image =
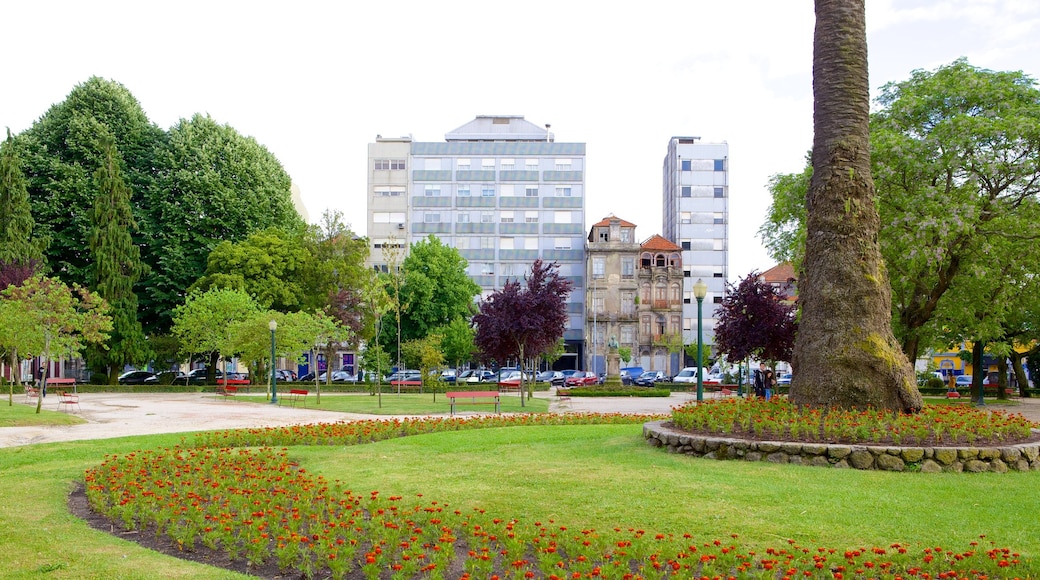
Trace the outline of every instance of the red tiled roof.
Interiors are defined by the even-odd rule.
[[[658,234],[655,234],[643,242],[641,243],[641,250],[662,251],[681,251],[681,247],[664,238]]]
[[[599,222],[592,225],[591,227],[605,227],[610,225],[611,221],[615,219],[619,221],[621,227],[638,227],[632,223],[617,217],[612,214],[602,219],[600,222]]]
[[[784,262],[769,269],[759,275],[760,279],[766,282],[773,283],[771,282],[785,283],[793,279],[798,279],[791,262]]]

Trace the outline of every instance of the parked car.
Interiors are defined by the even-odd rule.
[[[489,382],[495,382],[498,378],[497,374],[488,370],[474,370],[466,377],[464,382],[470,383]]]
[[[634,379],[634,384],[638,386],[644,386],[648,387],[653,385],[658,382],[663,382],[665,379],[665,374],[661,371],[647,371]]]
[[[276,372],[276,379],[280,382],[292,382],[296,381],[296,373],[288,369],[277,369]]]
[[[418,382],[422,380],[422,375],[421,371],[415,370],[399,370],[388,376],[386,380],[391,383],[400,381],[401,382]]]
[[[195,369],[189,372],[186,378],[187,382],[197,384],[205,383],[207,379],[207,369],[203,368]],[[223,373],[218,369],[215,373],[215,377],[219,382],[223,377]]]
[[[956,377],[956,385],[959,387],[971,387],[973,378],[970,374],[966,375],[961,374]],[[983,385],[987,385],[991,384],[988,375],[983,378]]]
[[[791,373],[785,373],[778,376],[777,383],[779,385],[790,385],[791,381],[792,375]]]
[[[138,370],[124,372],[124,373],[119,376],[117,380],[119,384],[125,385],[136,384],[144,384],[157,380],[156,375],[150,371]]]
[[[599,380],[597,374],[590,371],[575,371],[573,374],[565,379],[565,387],[577,387],[597,384]]]
[[[179,381],[182,382],[186,381],[187,375],[181,371],[169,370],[160,372],[151,377],[145,379],[145,384],[172,384]]]
[[[455,383],[457,378],[457,374],[456,369],[446,369],[441,371],[439,379],[444,382],[451,383]]]
[[[676,376],[672,378],[672,382],[677,383],[697,383],[697,367],[685,367]],[[704,382],[702,378],[702,383]]]
[[[501,388],[514,389],[519,389],[521,384],[522,373],[517,370],[507,371],[499,372],[498,386]]]
[[[631,367],[620,368],[619,374],[623,385],[629,385],[633,384],[635,378],[639,376],[645,372],[643,368],[639,366],[635,366]]]
[[[536,382],[547,382],[552,383],[554,378],[559,378],[562,385],[563,374],[559,371],[553,371],[543,371],[539,373],[536,377]]]

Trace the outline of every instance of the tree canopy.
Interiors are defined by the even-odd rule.
[[[209,356],[208,375],[209,380],[215,379],[215,362],[220,354],[233,354],[233,339],[236,324],[251,319],[262,310],[248,294],[240,290],[214,288],[204,293],[194,293],[189,295],[185,303],[174,309],[171,333],[178,338],[185,354],[205,354]]]
[[[43,265],[43,249],[46,245],[46,241],[34,236],[35,222],[32,216],[26,182],[21,166],[21,162],[9,129],[6,139],[0,147],[0,291],[10,285],[19,285]]]
[[[790,361],[797,328],[795,305],[785,303],[779,292],[768,283],[760,279],[758,272],[752,271],[736,285],[731,284],[718,311],[715,329],[715,344],[719,352],[726,354],[729,360],[738,361],[753,357],[763,360],[778,361]]]

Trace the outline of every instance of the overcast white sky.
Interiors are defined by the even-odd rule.
[[[770,200],[765,185],[771,174],[800,171],[812,140],[811,56],[814,13],[811,0],[589,2],[528,0],[524,2],[398,0],[394,2],[52,1],[6,2],[0,39],[5,49],[0,84],[0,124],[20,133],[92,74],[121,82],[137,97],[151,121],[165,128],[200,111],[257,139],[279,158],[300,189],[313,222],[326,207],[341,210],[358,233],[365,233],[366,146],[377,134],[435,141],[479,114],[518,114],[539,125],[550,124],[558,142],[587,142],[586,226],[611,213],[637,224],[639,239],[661,231],[661,167],[669,137],[677,134],[730,143],[730,279],[772,266],[756,234]],[[867,0],[871,87],[906,79],[913,69],[932,69],[965,55],[974,66],[1040,75],[1040,3],[1030,0]]]

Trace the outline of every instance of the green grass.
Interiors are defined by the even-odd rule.
[[[44,398],[40,413],[36,414],[36,402],[24,403],[24,395],[15,395],[12,404],[8,404],[9,400],[6,396],[0,406],[0,427],[50,426],[57,425],[72,425],[85,423],[85,420],[70,413],[54,411],[58,399],[57,395]]]
[[[342,412],[381,415],[414,415],[447,414],[451,411],[449,401],[445,394],[383,393],[381,397],[366,393],[356,394],[322,394],[319,401],[315,392],[311,391],[302,403],[297,403],[297,407]],[[547,412],[549,403],[548,399],[538,398],[524,401],[523,408],[519,397],[516,393],[502,393],[500,397],[501,412],[518,412],[541,413]],[[494,413],[494,403],[476,405],[464,404],[457,406],[457,412],[471,412]],[[236,395],[234,399],[256,403],[263,403],[269,400],[263,395]],[[279,394],[280,405],[289,405],[288,390]]]
[[[1032,492],[1040,483],[1040,473],[927,474],[854,471],[742,462],[722,462],[672,455],[644,444],[639,425],[505,428],[425,435],[351,447],[292,447],[289,454],[309,472],[346,482],[352,489],[408,496],[419,493],[461,509],[478,506],[506,517],[549,521],[575,528],[635,527],[652,532],[691,532],[699,542],[738,533],[742,542],[756,546],[784,547],[786,538],[840,549],[903,542],[962,550],[982,533],[997,544],[1021,551],[1025,560],[1040,560],[1040,538],[1035,533],[1035,500]],[[100,462],[106,454],[173,445],[192,435],[165,435],[40,445],[0,449],[0,546],[0,566],[5,578],[239,578],[243,576],[160,555],[90,528],[67,513],[65,502],[73,481],[81,479],[83,470]]]

